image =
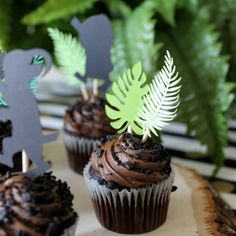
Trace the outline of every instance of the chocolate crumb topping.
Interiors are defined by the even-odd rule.
[[[73,135],[77,135],[86,136],[94,138],[100,138],[108,134],[112,134],[115,132],[110,125],[110,122],[108,118],[105,113],[105,99],[91,95],[88,100],[83,100],[83,99],[79,101],[68,109],[64,117],[64,130],[69,133]]]
[[[66,183],[55,179],[57,178],[50,173],[46,173],[32,181],[20,173],[18,174],[11,174],[0,178],[0,236],[13,236],[17,235],[32,236],[50,236],[61,235],[65,229],[69,227],[75,223],[77,215],[72,208],[72,204],[73,196],[70,191],[68,186]]]
[[[170,157],[162,145],[154,143],[150,140],[148,140],[143,144],[140,137],[126,133],[119,136],[117,135],[107,138],[105,143],[96,150],[94,150],[91,156],[91,164],[90,173],[92,177],[98,180],[99,184],[105,185],[109,188],[129,189],[130,188],[140,188],[163,180],[167,178],[172,170],[170,164]],[[102,168],[98,168],[102,165]]]

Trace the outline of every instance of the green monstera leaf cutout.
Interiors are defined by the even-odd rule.
[[[138,135],[142,135],[143,131],[142,127],[138,124],[137,117],[139,109],[142,105],[142,98],[148,91],[149,86],[145,85],[146,79],[146,75],[142,71],[141,62],[136,63],[132,69],[124,73],[122,77],[119,77],[117,81],[112,83],[112,89],[111,89],[113,93],[107,93],[106,97],[108,104],[105,108],[108,117],[112,120],[111,125],[114,128],[118,130],[118,133],[121,133],[129,127]]]

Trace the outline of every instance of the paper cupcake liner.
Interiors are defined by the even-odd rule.
[[[84,176],[93,204],[97,217],[101,224],[108,229],[120,233],[126,233],[135,234],[148,232],[157,228],[165,222],[167,214],[170,196],[174,179],[174,172],[173,170],[168,178],[156,184],[153,184],[145,188],[125,190],[120,191],[117,189],[112,190],[103,185],[99,185],[97,181],[90,176],[89,171],[91,164],[89,163],[84,170]]]
[[[63,232],[62,236],[75,236],[76,231],[78,224],[78,218],[75,223],[75,224],[64,230],[64,234]]]
[[[64,130],[63,135],[64,142],[66,149],[69,162],[69,163],[72,169],[78,173],[83,174],[83,170],[84,166],[88,163],[89,159],[94,148],[100,143],[100,139],[87,138],[82,136],[75,136],[67,133]]]

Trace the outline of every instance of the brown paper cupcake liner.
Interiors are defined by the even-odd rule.
[[[168,178],[156,184],[153,184],[145,188],[135,189],[129,189],[131,190],[124,189],[120,191],[117,189],[112,190],[103,185],[99,185],[97,181],[90,176],[89,171],[91,164],[89,163],[84,170],[84,176],[93,204],[96,215],[101,224],[108,229],[119,233],[136,234],[148,232],[157,228],[165,222],[167,214],[170,196],[174,179],[174,172],[173,170]]]
[[[89,138],[81,136],[76,136],[69,134],[68,133],[64,131],[63,134],[63,138],[67,153],[68,159],[70,166],[74,171],[78,173],[83,174],[83,170],[84,166],[88,163],[89,159],[94,148],[100,143],[100,139]]]

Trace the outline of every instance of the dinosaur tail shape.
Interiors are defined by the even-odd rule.
[[[57,140],[59,133],[57,132],[58,133],[54,133],[47,135],[43,135],[43,143],[53,142],[53,141]]]

